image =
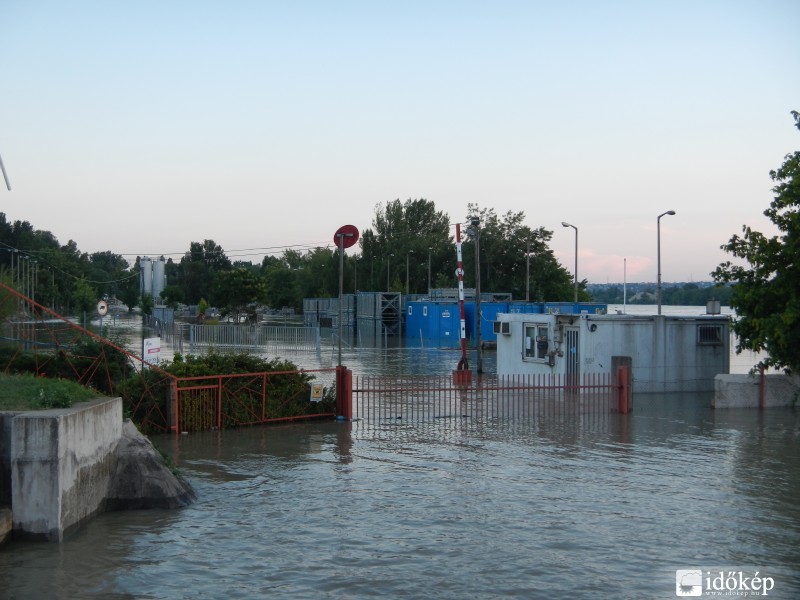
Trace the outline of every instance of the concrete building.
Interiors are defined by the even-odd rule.
[[[556,374],[579,379],[588,374],[612,373],[618,364],[628,364],[631,368],[633,393],[714,391],[714,376],[730,372],[730,319],[726,316],[699,315],[695,317],[614,315],[601,314],[498,314],[493,326],[497,342],[497,370],[499,375],[526,374]]]

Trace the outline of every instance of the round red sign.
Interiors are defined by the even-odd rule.
[[[334,241],[337,248],[341,245],[344,248],[348,248],[354,245],[359,240],[359,231],[354,225],[344,225],[337,230],[334,236]]]

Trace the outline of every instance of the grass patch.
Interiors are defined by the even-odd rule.
[[[19,375],[0,375],[0,410],[39,410],[55,408],[67,408],[76,403],[97,398],[101,396],[96,390],[90,389],[68,380],[43,378],[27,374]]]

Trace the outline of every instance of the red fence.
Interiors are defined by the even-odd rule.
[[[336,416],[331,403],[320,402],[318,411],[311,410],[309,389],[313,373],[320,374],[333,374],[336,369],[322,369],[315,371],[284,371],[175,378],[173,397],[174,430],[178,432],[217,430],[247,425]],[[324,410],[329,405],[332,410]]]
[[[352,376],[352,419],[374,422],[392,422],[415,423],[444,419],[519,419],[576,414],[628,412],[628,398],[627,369],[614,375],[591,375],[583,378],[579,383],[570,378],[554,375],[541,375],[481,376],[464,383],[454,383],[451,376],[420,376],[398,377]]]

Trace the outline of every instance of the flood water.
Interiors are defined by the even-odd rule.
[[[593,415],[479,422],[456,419],[414,426],[339,422],[308,423],[154,438],[198,492],[198,500],[186,509],[108,513],[89,522],[61,544],[12,542],[0,551],[0,598],[455,598],[676,598],[676,569],[740,571],[774,578],[771,598],[800,598],[800,417],[792,410],[711,411],[709,395],[638,395],[631,415]],[[423,360],[398,348],[347,350],[344,356],[374,373],[416,368],[415,360],[447,372],[459,358],[451,351],[427,350]]]

